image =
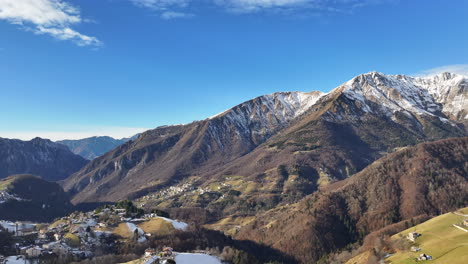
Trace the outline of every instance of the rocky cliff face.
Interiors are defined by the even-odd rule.
[[[279,93],[255,98],[208,119],[185,125],[162,127],[143,133],[137,140],[125,144],[95,160],[67,180],[63,186],[73,194],[75,203],[87,201],[111,201],[129,197],[134,198],[149,194],[141,201],[147,205],[172,206],[200,206],[222,211],[226,214],[237,212],[254,213],[258,210],[265,210],[280,203],[294,202],[331,181],[344,179],[363,168],[386,153],[395,149],[425,141],[466,135],[462,121],[463,111],[448,105],[453,102],[438,94],[442,92],[466,98],[464,77],[447,74],[429,78],[415,78],[399,75],[391,76],[374,72],[358,76],[328,93]],[[233,193],[237,194],[236,202],[223,200]],[[168,191],[171,187],[181,192]]]
[[[0,138],[0,178],[15,174],[31,173],[40,176],[49,181],[57,181],[62,180],[83,167],[88,162],[80,156],[74,154],[66,147],[46,139],[36,138],[30,141],[25,141]]]

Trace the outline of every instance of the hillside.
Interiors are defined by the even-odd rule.
[[[113,201],[127,197],[137,196],[173,183],[190,175],[209,172],[248,153],[288,124],[293,119],[302,114],[323,95],[319,92],[305,93],[292,92],[288,93],[279,93],[258,97],[210,118],[184,125],[168,126],[160,127],[141,134],[136,140],[124,144],[93,161],[66,181],[63,188],[75,195],[74,203],[89,201]]]
[[[433,257],[432,263],[445,263],[462,264],[468,262],[468,233],[453,226],[454,224],[463,227],[462,223],[465,218],[461,212],[451,212],[433,218],[430,220],[410,228],[392,236],[393,241],[407,236],[411,232],[416,232],[422,235],[411,244],[421,249],[421,252],[412,252],[408,249],[399,250],[393,255],[386,260],[386,263],[416,263],[415,258],[424,253]],[[468,213],[468,207],[463,210]]]
[[[465,137],[420,144],[400,150],[376,161],[357,174],[343,181],[332,184],[295,204],[273,209],[245,225],[235,236],[238,239],[248,239],[271,246],[287,254],[295,255],[303,264],[317,261],[328,253],[339,250],[352,243],[360,241],[368,234],[394,223],[412,219],[422,215],[436,215],[468,205],[468,141]]]
[[[435,103],[428,91],[420,87],[402,89],[399,85],[405,85],[404,81],[398,82],[395,78],[376,73],[371,73],[357,77],[324,96],[306,112],[291,122],[289,126],[283,129],[249,153],[213,171],[202,171],[192,174],[168,188],[148,195],[139,200],[147,207],[204,207],[216,212],[222,211],[224,215],[236,214],[240,216],[253,215],[260,211],[271,209],[280,204],[293,203],[331,182],[344,179],[361,170],[375,160],[394,149],[426,141],[466,134],[456,124],[442,116],[442,108]],[[373,96],[378,90],[389,94],[388,98],[374,98]],[[398,88],[403,91],[414,90],[415,95],[402,92],[395,95],[392,91]],[[358,98],[367,98],[362,101],[350,99],[349,92]],[[420,101],[419,93],[426,100],[425,104]],[[405,108],[396,104],[410,104]],[[400,98],[406,96],[406,102]],[[416,101],[412,105],[407,101]]]
[[[13,221],[17,220],[28,221],[49,221],[57,217],[62,216],[69,212],[73,209],[68,196],[57,183],[48,182],[36,176],[30,175],[14,175],[0,180],[0,216],[1,220],[9,220]]]
[[[68,179],[63,187],[72,194],[74,203],[100,201],[114,201],[119,199],[143,197],[140,202],[148,207],[204,207],[227,215],[234,214],[253,214],[273,208],[279,204],[293,203],[333,181],[344,179],[363,169],[372,162],[397,148],[413,145],[421,142],[467,135],[460,118],[464,112],[464,100],[461,108],[445,107],[446,101],[436,98],[432,92],[442,88],[466,99],[465,84],[467,79],[459,75],[444,75],[423,79],[417,79],[401,75],[387,75],[374,72],[358,76],[326,94],[318,93],[280,93],[259,97],[239,105],[211,118],[185,125],[162,127],[146,132],[133,142],[125,144],[97,159]]]
[[[63,140],[55,142],[67,146],[73,153],[79,155],[84,158],[88,160],[92,160],[108,152],[130,140],[137,138],[137,135],[130,138],[116,139],[106,136],[93,137],[76,140]]]
[[[64,179],[73,173],[81,169],[88,162],[83,158],[74,154],[66,147],[62,145],[46,139],[36,138],[29,141],[25,141],[10,139],[0,138],[0,179],[13,174],[31,174],[38,175],[49,181],[58,181]]]

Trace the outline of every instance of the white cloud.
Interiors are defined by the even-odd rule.
[[[0,20],[5,20],[10,23],[23,26],[26,29],[31,30],[37,34],[46,34],[61,40],[71,40],[81,46],[101,46],[102,42],[94,37],[82,34],[71,28],[72,25],[76,25],[84,21],[78,8],[68,3],[61,0],[0,0]]]
[[[186,18],[193,17],[193,14],[186,13],[180,12],[168,11],[166,11],[161,14],[161,18],[168,20],[180,18]]]
[[[129,0],[132,2],[137,5],[158,10],[165,10],[169,8],[176,7],[187,7],[191,0]]]
[[[251,13],[269,9],[295,8],[303,8],[310,3],[316,1],[304,0],[215,0],[216,4],[224,7],[232,11],[242,13]]]
[[[351,13],[356,9],[369,5],[398,1],[399,0],[204,0],[203,3],[209,5],[226,10],[232,13],[244,14],[249,13],[253,13],[265,11],[286,11],[309,12],[347,13]],[[182,9],[190,8],[196,3],[202,2],[201,1],[191,0],[128,0],[139,6],[149,8],[157,12],[161,15],[170,11],[183,14]],[[183,17],[187,16],[179,16]]]
[[[191,0],[129,0],[136,5],[140,7],[148,8],[159,13],[159,16],[163,19],[168,20],[180,18],[186,18],[194,16],[192,14],[181,11],[189,7]]]
[[[15,139],[28,140],[38,137],[49,139],[54,141],[68,139],[79,139],[91,137],[96,136],[108,136],[119,139],[121,138],[133,136],[134,135],[148,130],[148,128],[119,127],[91,127],[86,129],[77,129],[73,131],[64,130],[64,131],[0,131],[0,137],[7,138]]]
[[[453,65],[448,65],[434,68],[422,71],[412,75],[422,77],[427,76],[431,76],[446,72],[454,73],[462,75],[468,76],[468,64],[457,64]]]

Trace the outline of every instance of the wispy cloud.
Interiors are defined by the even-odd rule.
[[[72,26],[86,21],[82,17],[78,8],[62,0],[0,0],[0,20],[5,20],[12,24],[21,25],[25,30],[30,30],[38,34],[46,34],[60,40],[69,40],[74,42],[80,46],[101,46],[102,42],[95,37],[85,35],[73,29]]]
[[[166,11],[161,14],[161,18],[168,20],[182,18],[189,18],[194,16],[193,14],[180,12],[168,11]]]
[[[166,10],[170,8],[177,7],[187,7],[191,1],[192,0],[130,0],[130,1],[139,6],[145,7],[157,10]]]
[[[45,130],[31,131],[0,131],[0,137],[14,139],[29,140],[36,137],[39,137],[53,140],[53,141],[69,139],[79,139],[91,137],[96,136],[108,136],[119,139],[121,138],[133,136],[134,135],[148,130],[148,128],[120,127],[89,127],[85,129],[87,130],[82,129],[70,130],[65,130],[61,131],[57,130],[43,131]]]
[[[453,65],[450,65],[442,66],[426,70],[421,71],[412,75],[416,76],[421,77],[427,76],[431,76],[446,72],[454,73],[463,75],[468,76],[468,64],[457,64]]]
[[[131,2],[140,7],[148,8],[158,13],[161,18],[167,20],[175,19],[180,18],[186,18],[193,17],[194,15],[185,11],[190,5],[192,0],[130,0]]]
[[[351,13],[355,10],[368,5],[379,4],[397,1],[398,0],[205,0],[203,3],[232,13],[243,14],[271,11],[277,13],[282,13],[286,11],[290,14],[291,11],[301,12],[338,13]],[[183,14],[179,17],[186,17],[183,10],[191,8],[195,4],[200,3],[200,1],[190,0],[129,0],[139,6],[149,8],[159,13],[163,19],[166,12],[173,12]]]

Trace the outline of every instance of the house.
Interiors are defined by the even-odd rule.
[[[28,248],[25,252],[28,257],[33,258],[39,257],[42,253],[42,249],[39,247],[35,246],[35,247]]]
[[[69,247],[68,247],[64,245],[60,244],[56,246],[52,249],[52,252],[60,256],[64,256],[68,254],[69,252]]]
[[[152,248],[149,248],[145,250],[145,257],[150,257],[156,254],[156,250]]]
[[[171,247],[164,247],[162,253],[163,257],[168,257],[172,256],[173,250]]]
[[[417,237],[421,236],[421,234],[414,232],[410,232],[407,237],[410,241],[414,242]]]
[[[53,242],[46,244],[43,245],[43,249],[46,249],[60,256],[61,255],[67,255],[69,252],[69,247],[57,241],[58,242]]]
[[[420,256],[416,258],[417,261],[430,260],[432,260],[432,256],[427,255],[423,253],[424,254],[420,254]]]
[[[418,247],[414,246],[413,246],[409,249],[413,252],[417,252],[422,250]]]
[[[468,219],[464,219],[463,223],[463,227],[464,226],[468,227]]]
[[[62,236],[60,235],[62,234],[56,233],[54,235],[55,240],[58,241],[60,240]]]
[[[38,237],[38,239],[45,240],[47,239],[47,231],[49,230],[45,229],[41,229],[39,232]]]
[[[22,246],[24,247],[20,247],[19,250],[20,254],[22,255],[26,255],[26,251],[32,246]]]

